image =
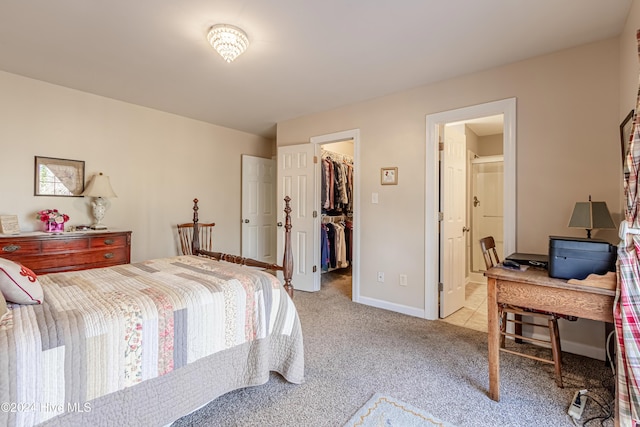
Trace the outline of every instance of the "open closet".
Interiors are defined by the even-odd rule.
[[[353,257],[353,222],[354,200],[354,181],[353,140],[332,143],[321,145],[321,161],[320,167],[321,183],[320,202],[321,210],[320,235],[322,284],[326,284],[327,280],[348,280],[349,291],[351,286],[351,268]]]

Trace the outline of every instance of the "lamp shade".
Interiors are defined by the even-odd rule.
[[[590,238],[590,231],[593,229],[614,229],[616,228],[609,211],[606,202],[599,202],[591,201],[591,195],[588,202],[576,202],[569,224],[569,228],[582,228],[587,230],[588,236],[586,237]]]
[[[114,191],[111,186],[109,177],[100,173],[94,176],[87,186],[85,190],[82,194],[83,196],[94,197],[109,198],[113,198],[117,197]]]

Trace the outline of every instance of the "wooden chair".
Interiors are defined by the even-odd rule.
[[[177,224],[178,233],[181,249],[183,255],[192,255],[193,223]],[[198,225],[200,249],[209,251],[213,251],[213,228],[216,223],[199,223]]]
[[[555,379],[558,387],[563,388],[561,365],[561,346],[557,319],[562,316],[552,313],[529,309],[525,307],[521,307],[503,304],[500,308],[500,350],[512,354],[547,363],[553,364],[555,368]],[[528,342],[540,345],[551,349],[551,358],[549,359],[540,357],[511,349],[505,348],[505,337],[509,337],[514,338],[516,343]],[[491,236],[480,239],[480,243],[487,270],[501,263],[496,250],[494,238]],[[549,332],[549,340],[544,340],[522,336],[522,325],[528,325],[548,328]],[[507,323],[510,322],[514,324],[514,333],[507,332]],[[521,319],[523,315],[533,317],[532,322],[526,322]],[[535,323],[536,318],[544,321],[546,323]],[[508,317],[509,314],[513,314],[513,318]]]

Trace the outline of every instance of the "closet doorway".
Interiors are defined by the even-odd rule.
[[[319,196],[321,217],[320,226],[320,256],[321,290],[330,286],[344,294],[351,300],[353,296],[352,272],[353,258],[354,166],[354,141],[350,140],[328,143],[320,145],[320,174],[321,190]]]
[[[321,160],[323,151],[328,154],[333,153],[342,157],[341,159],[352,163],[352,187],[348,210],[345,217],[351,221],[350,252],[348,267],[342,268],[330,269],[326,272],[322,272],[321,236],[323,217],[321,202],[322,182],[321,175],[323,169],[319,167],[315,181],[316,207],[318,213],[317,234],[315,241],[318,249],[315,263],[318,267],[318,271],[315,275],[316,289],[320,290],[322,286],[321,282],[329,280],[340,280],[340,289],[345,289],[345,294],[349,294],[352,301],[360,303],[360,269],[359,265],[360,253],[360,222],[359,218],[360,206],[359,163],[360,129],[354,129],[313,137],[309,141],[316,146],[316,152]],[[327,214],[324,221],[333,221],[332,216]]]

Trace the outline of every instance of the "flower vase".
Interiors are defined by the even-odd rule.
[[[45,222],[43,223],[44,227],[44,231],[47,232],[64,232],[64,223],[50,222]]]

